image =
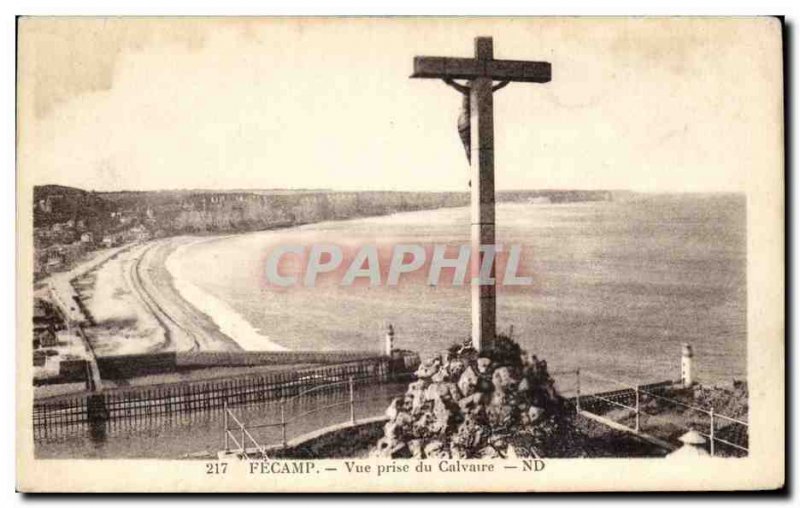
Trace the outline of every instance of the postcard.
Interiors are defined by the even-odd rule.
[[[785,482],[784,233],[784,129],[783,26],[781,18],[381,17],[21,17],[17,29],[17,489],[24,492],[540,492],[775,490]]]

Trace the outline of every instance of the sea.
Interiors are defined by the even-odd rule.
[[[525,350],[547,361],[550,371],[584,370],[627,382],[641,383],[679,378],[681,345],[687,343],[694,347],[696,379],[706,383],[723,383],[746,378],[746,202],[744,194],[634,194],[630,200],[552,204],[532,203],[500,203],[496,210],[496,243],[522,246],[520,273],[532,277],[531,285],[497,288],[497,331],[512,336]],[[302,285],[303,257],[289,255],[281,269],[284,275],[301,274],[301,283],[285,288],[269,283],[265,260],[280,245],[336,244],[351,253],[365,245],[377,245],[382,253],[396,244],[418,244],[429,250],[435,243],[456,247],[470,242],[469,208],[450,208],[313,224],[298,227],[222,237],[198,239],[177,250],[166,263],[180,287],[192,287],[184,296],[219,322],[245,349],[334,350],[382,351],[387,325],[394,326],[396,347],[431,356],[470,337],[470,287],[450,285],[447,269],[438,285],[427,284],[426,274],[406,277],[397,286],[361,284],[342,286],[341,271],[319,278],[314,288]],[[389,260],[381,256],[383,274]]]
[[[577,382],[573,373],[580,368],[583,393],[618,388],[617,382],[636,384],[679,379],[681,347],[685,342],[693,346],[696,378],[702,383],[723,384],[747,377],[746,252],[746,201],[744,195],[726,194],[637,195],[624,201],[550,204],[506,203],[497,205],[497,244],[522,246],[519,274],[531,277],[531,285],[497,288],[498,332],[510,335],[527,351],[546,361],[561,393],[573,395]],[[389,323],[395,330],[395,346],[430,356],[470,337],[470,287],[448,284],[447,270],[440,284],[429,284],[424,274],[402,278],[397,286],[358,284],[348,287],[340,285],[341,270],[321,277],[313,288],[300,284],[285,288],[268,283],[265,261],[278,245],[310,246],[315,243],[336,244],[349,254],[366,245],[377,245],[381,253],[398,244],[458,246],[469,242],[470,218],[467,208],[451,208],[330,222],[239,235],[189,238],[165,261],[177,290],[246,350],[382,350]],[[155,420],[145,425],[122,421],[94,433],[80,429],[36,444],[37,457],[173,458],[223,448],[223,420],[219,411]],[[295,419],[288,438],[349,419],[347,406],[308,414],[311,409],[330,406],[331,401],[311,401],[287,409],[288,418]],[[358,397],[368,400],[357,409],[357,418],[381,414],[400,386],[367,387]],[[279,412],[276,404],[238,408],[239,417],[249,425],[274,420]],[[303,272],[303,257],[291,257],[279,268],[285,276]],[[281,439],[274,427],[252,430],[263,445]]]

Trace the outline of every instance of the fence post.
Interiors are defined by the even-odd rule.
[[[709,412],[710,420],[710,430],[709,434],[710,440],[710,453],[711,457],[715,457],[715,426],[714,413],[714,409],[715,408],[711,407]]]
[[[580,368],[576,369],[576,412],[580,412],[581,411],[580,402],[581,391],[580,378]]]
[[[282,436],[281,440],[283,448],[286,448],[287,444],[286,435],[286,431],[285,408],[285,399],[281,397],[280,404],[281,430]]]
[[[224,414],[224,449],[226,453],[229,451],[229,436],[228,413],[227,400],[223,400]]]
[[[351,423],[355,425],[356,419],[355,419],[354,396],[354,380],[352,376],[349,379],[349,384],[350,406],[350,415]]]
[[[635,431],[638,433],[640,430],[640,394],[639,387],[638,384],[635,388]]]

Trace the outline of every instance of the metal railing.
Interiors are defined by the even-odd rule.
[[[627,387],[623,390],[633,389],[634,405],[628,405],[618,400],[613,400],[611,397],[621,394],[618,390],[607,392],[602,392],[594,394],[584,395],[584,399],[588,398],[592,400],[599,400],[617,407],[633,411],[634,415],[634,427],[629,429],[637,433],[641,431],[641,422],[640,417],[641,413],[640,404],[640,388],[637,384],[631,387]],[[576,379],[576,394],[575,401],[577,412],[584,410],[581,406],[581,388],[580,379],[581,369],[575,369]],[[593,376],[605,381],[613,381],[599,376]],[[593,377],[591,374],[584,371],[584,376]],[[614,380],[615,383],[624,384],[622,383]]]
[[[226,407],[225,436],[225,450],[229,449],[228,437],[231,436],[228,424],[228,416],[237,424],[242,442],[246,436],[266,458],[265,444],[261,444],[252,436],[251,431],[273,428],[280,428],[280,440],[278,444],[283,448],[288,447],[287,430],[295,423],[303,420],[310,415],[339,407],[349,407],[349,413],[347,421],[342,421],[338,423],[348,423],[354,426],[357,422],[357,407],[361,404],[372,401],[392,398],[405,393],[406,388],[372,397],[356,398],[355,393],[356,378],[351,377],[346,381],[340,381],[321,384],[304,390],[291,397],[281,399],[279,403],[279,413],[280,417],[279,421],[251,424],[245,426],[233,413],[230,409]],[[287,408],[297,401],[308,398],[308,396],[317,392],[326,392],[333,391],[347,384],[348,398],[345,400],[328,404],[316,405],[310,409],[287,417]],[[234,441],[237,445],[241,448],[240,441]]]
[[[246,460],[251,460],[248,453],[247,440],[249,440],[252,445],[260,454],[263,460],[270,460],[265,449],[256,440],[246,428],[244,424],[238,419],[228,407],[227,402],[224,403],[224,451],[227,453],[232,451],[229,445],[229,441],[233,441],[242,457]],[[233,420],[235,426],[232,430],[229,425],[230,420]],[[238,430],[239,436],[239,440],[234,432]]]
[[[719,436],[719,422],[724,421],[731,425],[742,426],[747,431],[749,423],[715,412],[713,407],[707,409],[696,406],[656,393],[656,389],[669,386],[670,382],[656,383],[641,385],[627,383],[585,370],[576,370],[552,372],[550,376],[575,375],[575,395],[571,400],[575,404],[577,413],[590,413],[617,426],[636,434],[644,435],[643,417],[649,421],[663,419],[673,426],[677,425],[687,430],[695,430],[709,440],[710,456],[718,454],[717,445],[723,445],[747,453],[748,447]],[[266,449],[250,432],[261,429],[280,428],[280,446],[285,449],[288,445],[287,430],[293,424],[315,413],[341,407],[349,407],[349,424],[357,424],[356,411],[358,404],[381,399],[390,399],[405,392],[405,387],[400,391],[382,394],[374,397],[355,398],[355,379],[351,377],[347,380],[321,384],[304,390],[293,396],[280,399],[280,417],[278,421],[244,425],[225,404],[225,450],[230,451],[230,439],[235,444],[243,457],[248,458],[246,442],[252,443],[254,449],[266,459]],[[645,400],[658,400],[709,417],[707,431],[676,422],[660,415],[647,413],[644,404]],[[315,392],[332,391],[347,384],[348,395],[347,400],[315,406],[308,410],[287,417],[287,407]],[[605,416],[607,412],[596,412],[597,401],[604,405],[630,411],[628,417],[632,417],[631,424],[616,422]],[[620,388],[589,393],[582,391],[581,376],[609,383]],[[231,429],[230,420],[235,424]]]
[[[654,392],[651,387],[666,384],[661,382],[651,385],[636,385],[603,376],[586,370],[575,369],[576,394],[574,400],[577,413],[586,412],[601,416],[591,410],[592,402],[598,400],[606,404],[627,410],[632,411],[634,421],[632,426],[618,422],[614,422],[630,431],[638,434],[642,432],[642,416],[644,415],[649,419],[665,421],[672,425],[678,425],[686,430],[694,430],[709,440],[709,454],[714,457],[717,453],[717,443],[748,453],[749,450],[747,446],[724,439],[719,436],[718,422],[725,421],[731,426],[738,426],[743,429],[746,435],[749,429],[749,423],[721,414],[716,413],[713,407],[707,409],[692,405]],[[708,417],[707,431],[683,424],[679,424],[662,415],[643,412],[642,398],[648,398],[676,406]],[[591,394],[581,394],[581,373],[586,377],[623,387],[620,389]],[[633,404],[625,404],[624,399],[633,397]]]

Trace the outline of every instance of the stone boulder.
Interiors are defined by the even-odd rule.
[[[506,392],[516,388],[517,384],[517,380],[512,377],[511,370],[507,367],[501,367],[494,370],[492,374],[492,381],[495,391]]]
[[[419,459],[425,458],[424,457],[423,443],[421,439],[413,439],[408,442],[408,446],[410,453],[411,451],[412,458]]]
[[[452,438],[452,442],[455,447],[462,450],[467,450],[479,448],[485,436],[485,431],[483,426],[478,424],[474,417],[467,415],[459,426],[456,433]]]
[[[455,412],[450,405],[440,399],[434,402],[433,414],[434,418],[432,429],[433,433],[438,434],[447,432],[453,423],[455,418]]]
[[[386,415],[389,419],[391,421],[395,420],[399,412],[403,410],[403,402],[398,398],[394,398],[385,412]]]
[[[458,401],[459,407],[461,411],[464,415],[473,415],[482,410],[484,405],[484,401],[485,395],[477,392],[469,396],[463,398]]]
[[[478,380],[478,377],[474,370],[470,367],[467,367],[461,375],[458,381],[458,387],[462,395],[466,397],[475,393]]]
[[[445,445],[442,441],[438,440],[432,440],[425,446],[424,451],[426,458],[449,458],[449,454]]]
[[[433,361],[424,362],[421,364],[416,372],[417,379],[429,379],[435,375],[439,371],[440,363],[437,359]]]

